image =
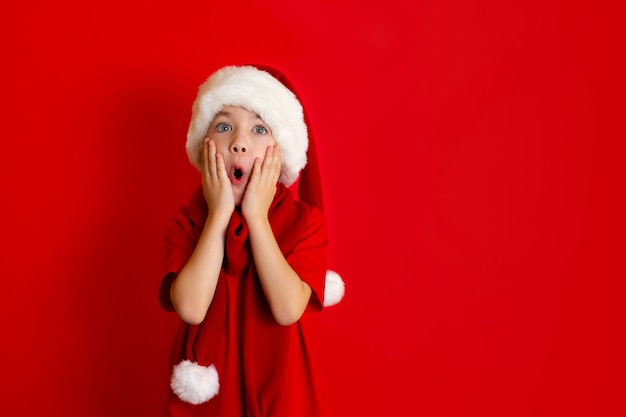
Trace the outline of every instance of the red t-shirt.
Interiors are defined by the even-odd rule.
[[[281,326],[275,321],[257,275],[247,237],[248,229],[240,213],[236,210],[233,214],[227,231],[225,243],[225,258],[212,303],[203,322],[198,325],[189,325],[182,322],[176,337],[170,365],[173,366],[186,359],[205,366],[214,365],[218,372],[220,385],[218,394],[203,404],[193,405],[182,401],[174,393],[170,394],[169,410],[171,416],[228,416],[317,417],[321,414],[315,370],[312,328],[309,315],[322,309],[324,292],[328,239],[325,219],[322,212],[294,199],[290,190],[279,183],[275,198],[268,212],[270,223],[279,246],[287,261],[302,280],[312,288],[312,296],[306,311],[298,322],[290,326]],[[169,294],[171,283],[190,257],[202,231],[207,214],[206,203],[200,186],[186,207],[182,208],[169,222],[166,234],[166,254],[165,271],[160,290],[161,305],[167,310],[173,310]]]

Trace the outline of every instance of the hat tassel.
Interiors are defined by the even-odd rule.
[[[218,373],[214,365],[207,366],[203,366],[185,359],[178,364],[174,366],[170,385],[174,393],[183,401],[196,405],[206,402],[218,394],[219,390],[219,380]]]

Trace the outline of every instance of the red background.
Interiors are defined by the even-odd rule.
[[[225,64],[258,63],[280,67],[298,88],[316,134],[332,240],[330,264],[347,281],[345,301],[325,311],[324,365],[332,416],[625,416],[624,231],[624,55],[622,10],[603,2],[475,1],[294,2],[290,1],[23,1],[3,5],[2,183],[2,415],[164,416],[168,371],[166,363],[177,319],[161,311],[157,301],[165,222],[172,211],[185,202],[200,179],[183,153],[185,136],[196,88],[211,72]]]

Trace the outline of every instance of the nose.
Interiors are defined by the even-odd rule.
[[[244,135],[240,134],[238,134],[234,136],[232,141],[230,145],[230,151],[237,154],[240,153],[245,153],[249,150],[248,149]]]

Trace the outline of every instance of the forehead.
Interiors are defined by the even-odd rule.
[[[226,105],[221,108],[215,115],[214,119],[220,116],[230,118],[241,119],[258,120],[263,121],[263,119],[256,113],[239,106]]]

